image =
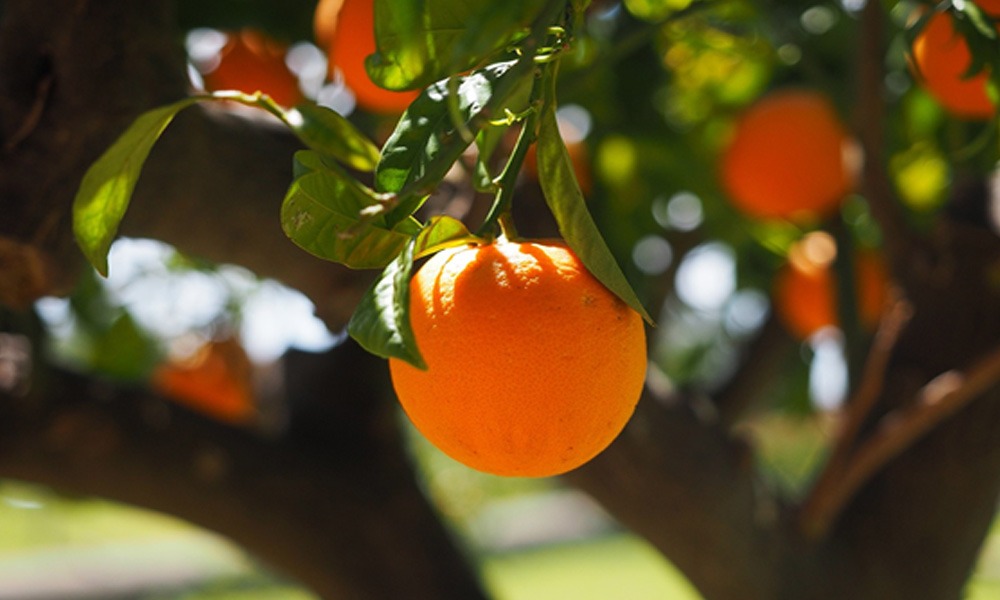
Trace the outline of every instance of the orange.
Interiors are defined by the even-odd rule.
[[[779,271],[774,282],[773,299],[776,314],[795,337],[804,340],[823,327],[839,325],[835,277],[832,271],[836,252],[835,243],[828,233],[812,233],[791,247],[786,265]],[[871,251],[857,253],[854,262],[859,316],[862,325],[871,330],[878,322],[888,295],[887,287],[888,275],[883,261],[879,255]]]
[[[365,68],[365,60],[367,56],[376,52],[374,29],[374,9],[373,0],[320,0],[314,15],[314,29],[317,42],[327,48],[331,78],[338,68],[347,86],[354,93],[358,106],[369,112],[388,114],[401,114],[418,95],[417,91],[394,92],[380,87],[370,79]]]
[[[205,87],[208,91],[237,90],[247,92],[259,91],[267,94],[278,104],[284,106],[292,106],[302,101],[304,97],[299,87],[298,79],[288,68],[284,61],[287,48],[255,30],[244,30],[237,33],[230,33],[228,41],[221,51],[220,60],[215,69],[203,75]]]
[[[415,340],[429,368],[423,371],[395,358],[389,360],[393,386],[407,415],[426,438],[451,457],[475,469],[504,476],[542,477],[563,473],[583,464],[605,449],[627,424],[642,391],[646,368],[645,334],[641,317],[594,278],[564,242],[498,242],[486,245],[468,245],[436,253],[416,274],[410,284],[410,314]]]
[[[911,65],[920,84],[949,112],[957,116],[970,119],[983,120],[991,118],[996,113],[996,106],[987,94],[988,72],[982,71],[970,77],[966,75],[972,64],[972,57],[964,37],[955,30],[951,14],[939,12],[932,16],[914,40]],[[992,15],[1000,14],[1000,1],[986,2],[982,0],[976,4]]]
[[[720,168],[721,179],[734,206],[751,217],[802,220],[826,216],[836,210],[844,197],[853,188],[854,174],[849,161],[851,142],[832,105],[821,94],[808,90],[790,89],[770,93],[760,99],[741,115],[722,156]]]
[[[152,375],[152,386],[161,393],[180,404],[220,421],[236,424],[246,423],[252,420],[256,412],[251,380],[251,363],[241,345],[236,340],[229,339],[206,344],[191,356],[179,361],[172,361],[159,366]]]

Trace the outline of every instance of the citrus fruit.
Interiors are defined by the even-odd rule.
[[[354,93],[358,106],[369,112],[388,114],[402,113],[418,95],[417,91],[396,92],[381,88],[370,79],[365,67],[365,60],[367,56],[376,52],[374,29],[374,9],[373,0],[320,0],[314,15],[314,29],[317,42],[327,48],[331,78],[338,68],[347,87]]]
[[[242,346],[236,340],[227,339],[204,344],[191,355],[178,360],[172,360],[157,367],[152,376],[152,385],[158,391],[179,404],[223,422],[238,424],[250,422],[256,413],[256,406],[252,389],[251,363]]]
[[[298,80],[285,63],[286,47],[257,31],[249,29],[230,34],[227,42],[221,51],[218,65],[212,70],[203,74],[204,85],[208,91],[237,90],[247,92],[259,91],[268,95],[278,104],[284,106],[292,106],[302,101],[304,97],[300,89]]]
[[[799,220],[825,216],[837,209],[843,198],[853,187],[854,175],[850,159],[852,144],[832,105],[820,94],[809,90],[789,89],[770,93],[754,103],[738,119],[731,137],[723,152],[720,168],[721,179],[734,206],[751,217]]]
[[[937,12],[928,21],[913,41],[911,67],[920,83],[948,112],[960,117],[976,120],[990,119],[996,113],[996,106],[987,93],[988,72],[981,71],[969,77],[968,72],[972,64],[972,57],[965,38],[955,30],[952,16],[945,12]],[[995,16],[1000,13],[1000,2],[977,2],[985,11]]]
[[[820,232],[808,235],[790,249],[787,262],[777,274],[774,282],[773,299],[776,314],[796,339],[804,340],[823,327],[838,326],[837,290],[833,267],[836,254],[836,244],[830,235]],[[860,323],[871,330],[878,322],[888,295],[887,287],[888,275],[883,260],[875,251],[861,251],[856,254],[854,263],[855,285]]]
[[[389,360],[393,386],[407,415],[424,436],[451,457],[475,469],[500,475],[538,477],[560,474],[583,464],[607,447],[627,423],[642,391],[646,368],[645,330],[640,316],[595,279],[563,242],[498,242],[485,245],[469,245],[445,250],[432,257],[410,281],[410,316],[415,340],[428,368],[424,371],[396,358]]]

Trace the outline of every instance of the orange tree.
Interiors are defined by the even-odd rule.
[[[385,360],[420,373],[440,344],[420,341],[428,328],[414,310],[412,276],[427,257],[463,246],[488,254],[497,238],[559,238],[621,314],[644,316],[649,372],[633,415],[611,446],[560,479],[588,494],[672,561],[705,598],[952,598],[961,597],[994,514],[1000,483],[1000,243],[991,179],[998,158],[996,114],[958,114],[911,66],[934,48],[918,39],[936,14],[945,12],[971,57],[963,77],[983,83],[986,100],[996,104],[999,63],[992,7],[971,2],[935,5],[901,1],[831,4],[729,0],[692,2],[552,0],[375,0],[372,10],[375,51],[365,59],[365,74],[378,87],[417,94],[402,116],[332,110],[314,85],[296,106],[283,106],[254,88],[190,95],[183,38],[187,31],[256,29],[289,44],[313,41],[315,2],[4,0],[0,5],[0,203],[0,475],[155,508],[218,531],[328,598],[478,598],[490,596],[426,496],[394,417],[399,412]],[[110,244],[119,234],[157,238],[205,260],[240,264],[303,291],[330,329],[353,337],[325,354],[288,353],[281,390],[268,389],[288,417],[277,430],[214,420],[169,401],[144,377],[155,363],[136,324],[112,307],[80,300],[91,265],[106,274]],[[574,310],[551,310],[531,328],[536,303],[501,299],[527,268],[494,262],[487,271],[497,292],[469,294],[488,309],[468,321],[496,324],[452,328],[445,363],[478,357],[476,386],[504,390],[525,366],[508,357],[527,347],[533,363],[566,360],[562,351],[617,335]],[[811,404],[806,383],[810,354],[763,305],[790,253],[818,233],[835,241],[835,305],[849,385],[845,400],[833,408]],[[779,211],[748,211],[724,174],[729,146],[756,101],[791,88],[824,97],[825,131],[776,119],[758,163],[744,168],[760,189],[779,194],[832,180],[819,197]],[[756,450],[773,440],[747,436],[764,415],[794,415],[793,424],[812,429],[821,409],[832,426],[813,470],[794,486],[783,485]],[[77,317],[96,331],[91,360],[71,369],[49,358],[47,324],[33,312],[37,298],[73,294]],[[874,248],[884,256],[890,283],[874,333],[857,297],[854,255]],[[590,116],[585,140],[594,178],[584,199],[558,126],[558,112],[567,106]],[[484,394],[466,406],[448,383],[436,396],[460,404],[447,415],[427,397],[433,424],[453,419],[516,437]],[[534,369],[535,379],[555,372],[588,411],[612,394],[631,411],[627,390],[587,385],[598,366]],[[549,408],[511,412],[519,439],[578,434]],[[843,129],[845,151],[781,157],[801,139]],[[444,447],[468,433],[422,427]],[[536,156],[538,178],[519,176],[530,149]],[[258,110],[266,120],[228,109],[234,101]],[[447,371],[457,385],[472,385],[463,371]]]

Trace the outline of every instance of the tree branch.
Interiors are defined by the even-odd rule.
[[[716,423],[704,423],[684,398],[659,395],[647,387],[632,420],[621,436],[604,452],[588,464],[568,474],[565,479],[593,496],[626,526],[644,536],[676,564],[706,598],[774,598],[780,583],[775,579],[785,546],[781,544],[777,504],[758,485],[750,449],[739,440],[731,437]]]
[[[860,384],[851,398],[845,404],[842,424],[835,438],[835,444],[831,455],[810,492],[810,496],[802,503],[801,527],[808,537],[819,537],[825,528],[818,523],[815,510],[824,511],[820,507],[825,505],[839,482],[854,450],[863,427],[876,406],[883,391],[885,378],[891,356],[904,326],[912,314],[912,309],[905,301],[897,300],[885,313],[880,322],[879,329],[871,346]]]
[[[0,393],[0,477],[21,479],[80,494],[95,495],[166,512],[225,535],[272,566],[312,587],[323,598],[422,598],[430,600],[486,597],[419,489],[397,430],[397,413],[385,394],[384,362],[347,343],[328,354],[311,360],[312,383],[295,382],[296,403],[307,402],[303,396],[322,389],[322,396],[308,402],[332,404],[351,413],[348,420],[313,421],[310,429],[298,427],[294,436],[270,438],[203,419],[141,389],[121,387],[60,370],[46,371],[26,397]],[[297,377],[308,375],[299,367]]]
[[[885,80],[884,65],[885,49],[884,34],[886,22],[883,4],[879,2],[866,2],[862,11],[859,34],[857,111],[855,116],[858,136],[863,150],[863,166],[861,187],[872,213],[882,232],[885,248],[893,274],[905,285],[908,279],[907,275],[916,263],[925,263],[927,259],[907,225],[894,192],[886,166],[888,157],[885,146]]]
[[[801,521],[804,532],[811,537],[822,536],[855,492],[863,486],[879,470],[939,424],[969,403],[1000,384],[1000,348],[985,356],[965,372],[949,371],[940,375],[921,388],[912,404],[891,412],[882,418],[873,434],[861,442],[857,449],[846,456],[841,457],[837,454],[802,508]]]

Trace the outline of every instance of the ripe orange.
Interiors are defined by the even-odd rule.
[[[374,32],[374,15],[373,0],[320,0],[314,15],[314,29],[317,42],[328,49],[330,76],[339,68],[345,83],[355,95],[358,106],[370,112],[389,114],[402,113],[418,95],[417,91],[395,92],[379,87],[369,77],[365,68],[365,58],[376,51]]]
[[[562,242],[498,242],[486,245],[469,245],[439,252],[419,270],[410,283],[410,315],[416,342],[429,368],[425,372],[397,359],[389,359],[393,385],[405,411],[418,430],[445,453],[473,468],[498,475],[540,477],[560,474],[582,465],[607,447],[628,422],[642,390],[646,368],[645,335],[641,317],[598,282]]]
[[[850,159],[851,142],[832,105],[819,93],[806,90],[791,89],[771,93],[755,102],[738,120],[731,138],[723,153],[720,168],[721,179],[733,204],[747,215],[758,218],[782,218],[799,220],[825,216],[837,209],[843,198],[853,187],[854,175]]]
[[[237,90],[248,92],[260,91],[267,94],[278,104],[284,106],[292,106],[302,101],[304,97],[299,87],[298,79],[288,68],[284,61],[287,48],[261,33],[250,29],[235,33],[230,33],[228,41],[221,51],[220,61],[215,69],[203,75],[205,87],[208,91]]]
[[[930,18],[913,42],[911,67],[921,85],[949,112],[960,117],[983,120],[991,118],[996,112],[996,106],[987,94],[988,72],[982,71],[971,77],[965,76],[972,63],[972,57],[964,37],[955,30],[951,15],[944,12],[938,12]],[[986,12],[995,16],[1000,14],[1000,2],[980,0],[977,4]]]
[[[773,301],[777,316],[797,339],[806,339],[821,328],[839,325],[835,277],[832,271],[837,245],[827,233],[813,233],[794,245],[789,252],[787,263],[778,273],[774,282]],[[872,328],[878,323],[888,295],[887,287],[888,275],[884,263],[879,255],[871,251],[858,252],[854,260],[859,317],[863,327]]]
[[[159,366],[152,376],[152,386],[166,396],[179,403],[220,421],[236,424],[246,423],[252,420],[256,412],[251,380],[251,363],[241,345],[235,340],[228,339],[206,344],[189,357],[179,361],[172,361]]]

